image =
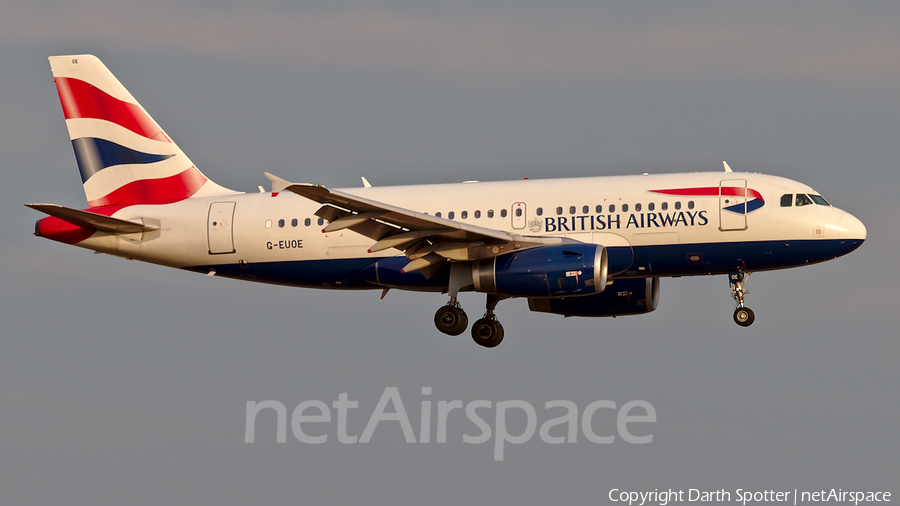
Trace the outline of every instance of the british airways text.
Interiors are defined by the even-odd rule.
[[[661,228],[681,226],[706,226],[709,221],[706,215],[706,210],[698,211],[680,211],[672,213],[631,213],[625,218],[621,214],[561,216],[545,218],[544,228],[546,232],[567,231],[610,230],[626,228]]]

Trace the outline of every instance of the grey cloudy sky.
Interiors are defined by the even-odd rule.
[[[892,2],[457,2],[140,2],[11,0],[0,7],[0,149],[2,156],[0,272],[0,497],[8,504],[316,504],[603,503],[609,489],[699,488],[897,490],[900,345],[895,327],[898,176],[900,5]],[[643,317],[591,320],[529,313],[524,301],[505,301],[497,308],[508,338],[494,351],[436,332],[431,319],[444,296],[378,292],[340,293],[263,286],[195,275],[91,253],[31,236],[36,213],[21,206],[25,201],[84,206],[84,197],[46,57],[74,53],[96,53],[209,177],[226,186],[254,192],[265,170],[293,180],[354,187],[364,175],[375,185],[663,172],[720,170],[723,158],[736,170],[777,174],[805,182],[868,225],[869,240],[852,255],[817,266],[753,276],[747,303],[758,313],[754,327],[740,330],[730,319],[733,306],[725,277],[663,279],[660,309]],[[432,400],[526,400],[540,409],[548,401],[647,400],[657,409],[652,444],[544,444],[539,438],[507,449],[503,463],[492,460],[492,446],[464,444],[461,434],[478,432],[465,418],[450,419],[448,443],[406,444],[396,423],[378,429],[369,444],[341,445],[331,424],[326,445],[276,444],[273,418],[260,417],[256,443],[244,444],[244,403],[276,398],[291,409],[304,400],[334,401],[342,391],[361,403],[349,431],[360,435],[384,388],[396,385],[417,428],[421,387],[433,388]],[[483,296],[464,293],[462,302],[472,316],[480,312]]]

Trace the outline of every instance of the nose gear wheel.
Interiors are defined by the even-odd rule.
[[[755,320],[755,313],[749,308],[744,306],[744,298],[750,292],[744,287],[750,276],[751,272],[736,271],[729,273],[729,281],[732,291],[732,296],[735,302],[736,306],[733,316],[734,322],[743,327],[749,327]]]

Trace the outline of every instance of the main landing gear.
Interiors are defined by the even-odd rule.
[[[468,325],[468,317],[459,304],[456,298],[452,297],[448,304],[438,309],[434,317],[434,321],[437,329],[446,334],[451,335],[459,335],[464,332]]]
[[[475,322],[472,327],[471,333],[475,342],[484,347],[493,348],[500,344],[504,337],[504,330],[494,314],[494,310],[498,302],[509,297],[500,295],[488,294],[486,302],[486,311],[483,317]]]
[[[468,317],[461,307],[457,299],[459,291],[466,286],[472,284],[471,264],[458,263],[451,263],[448,290],[450,298],[448,304],[438,309],[434,318],[435,326],[442,332],[449,335],[458,335],[464,332],[468,325]],[[504,295],[488,294],[486,304],[486,314],[472,325],[472,337],[479,345],[490,348],[499,345],[503,338],[504,334],[503,328],[494,314],[494,310],[498,302],[509,297]]]
[[[472,325],[471,333],[474,341],[481,346],[492,348],[500,344],[504,336],[504,330],[494,313],[497,302],[509,297],[500,295],[488,294],[486,304],[486,313]],[[451,297],[448,304],[438,309],[434,318],[435,326],[442,332],[449,335],[458,335],[464,332],[468,325],[468,318],[455,297]]]
[[[734,322],[741,326],[748,327],[755,321],[755,314],[751,309],[744,306],[744,297],[750,292],[743,287],[751,275],[749,272],[736,271],[729,273],[729,280],[732,291],[732,296],[736,304],[736,308],[733,315]]]

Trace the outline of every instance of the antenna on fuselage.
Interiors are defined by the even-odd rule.
[[[724,171],[727,172],[733,172],[729,165],[728,165],[726,161],[723,161]]]

